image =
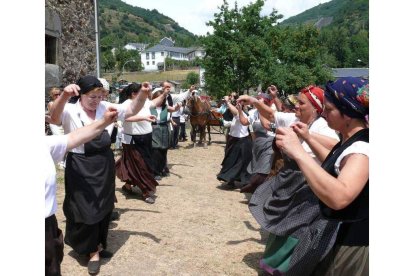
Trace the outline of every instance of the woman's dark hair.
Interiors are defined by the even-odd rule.
[[[131,98],[132,93],[134,93],[139,92],[141,88],[141,84],[135,83],[131,83],[133,84],[130,84],[122,90],[120,94],[119,95],[119,103],[123,103],[126,100]]]

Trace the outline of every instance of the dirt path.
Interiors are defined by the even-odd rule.
[[[245,195],[235,191],[226,191],[216,188],[221,184],[216,179],[224,153],[224,135],[212,135],[213,142],[206,150],[202,147],[193,148],[186,142],[179,142],[181,148],[168,152],[168,161],[172,175],[161,180],[157,192],[156,204],[150,205],[140,200],[140,196],[127,196],[121,191],[122,183],[116,180],[116,194],[118,201],[115,208],[121,212],[121,219],[111,223],[108,239],[108,249],[116,254],[110,261],[104,261],[99,275],[256,275],[261,274],[257,264],[264,250],[264,244],[258,225],[249,212]],[[65,253],[62,265],[62,275],[88,275],[86,266],[87,261],[79,257],[69,246],[65,245]],[[59,226],[64,232],[65,226],[65,218],[62,211],[62,205],[64,194],[63,181],[60,177],[58,193],[59,206],[57,216]]]

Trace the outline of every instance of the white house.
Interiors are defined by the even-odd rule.
[[[166,57],[176,60],[185,60],[190,61],[196,58],[203,58],[205,55],[205,50],[199,47],[184,48],[180,47],[174,47],[174,42],[169,38],[164,37],[160,42],[160,43],[141,52],[141,61],[145,71],[151,71],[162,70],[164,66],[164,62]]]

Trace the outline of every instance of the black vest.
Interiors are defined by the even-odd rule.
[[[333,210],[320,201],[320,206],[323,216],[329,219],[342,221],[342,224],[338,233],[336,244],[340,245],[355,246],[368,246],[369,242],[369,179],[361,192],[354,201],[345,208],[340,210]],[[335,177],[337,177],[334,167],[334,163],[343,151],[357,141],[369,142],[369,129],[364,129],[359,131],[347,140],[344,144],[338,143],[329,154],[321,166],[330,174]]]

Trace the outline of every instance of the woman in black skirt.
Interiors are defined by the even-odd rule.
[[[154,177],[154,166],[151,157],[152,145],[152,127],[151,123],[156,121],[156,117],[150,113],[150,108],[155,106],[158,102],[161,103],[165,98],[165,93],[153,101],[146,99],[144,106],[139,113],[125,120],[123,124],[123,129],[122,142],[123,152],[121,158],[117,160],[115,165],[116,169],[116,174],[121,181],[126,183],[121,189],[128,194],[133,194],[132,186],[138,186],[142,193],[145,202],[150,204],[155,203],[155,194],[158,184]],[[141,88],[140,84],[132,83],[122,91],[128,99],[122,104],[127,106],[137,97]]]
[[[113,129],[112,123],[99,135],[92,140],[73,149],[68,153],[65,171],[65,197],[63,205],[63,210],[66,217],[66,228],[65,243],[71,246],[78,254],[87,255],[90,259],[88,265],[88,272],[94,274],[99,272],[100,264],[100,258],[109,258],[113,254],[106,250],[108,229],[112,211],[114,207],[115,185],[115,161],[110,145],[111,144],[110,135]],[[57,124],[62,124],[65,134],[69,133],[102,118],[107,110],[117,110],[120,119],[128,118],[135,114],[142,108],[151,88],[148,83],[143,84],[142,94],[127,106],[123,106],[102,101],[105,92],[102,84],[95,76],[85,76],[76,83],[65,87],[64,92],[54,103],[51,109],[51,122]],[[74,104],[66,103],[72,95],[76,97]]]
[[[252,158],[252,144],[250,134],[247,126],[242,125],[239,117],[242,116],[247,117],[246,113],[243,110],[243,106],[239,105],[235,106],[235,101],[231,102],[227,96],[225,98],[228,108],[234,116],[231,124],[226,145],[224,158],[221,164],[222,168],[217,177],[218,180],[226,182],[225,186],[221,187],[225,189],[236,189],[235,181],[238,181],[243,186],[249,182],[251,176],[246,169]]]

